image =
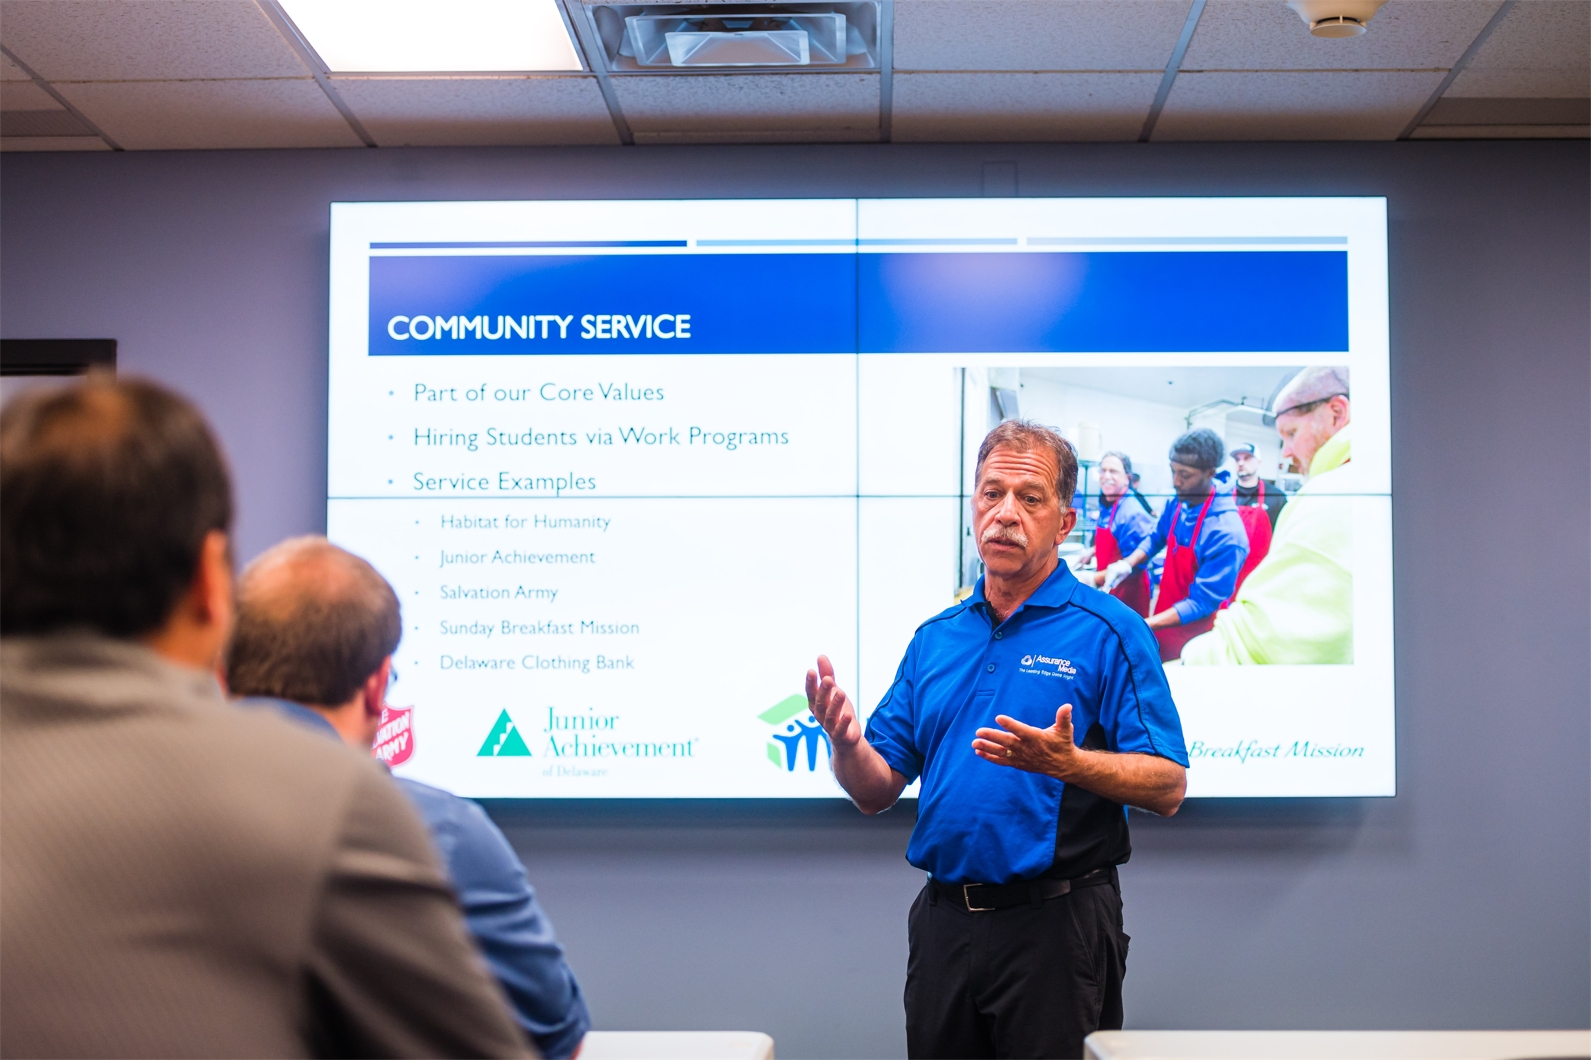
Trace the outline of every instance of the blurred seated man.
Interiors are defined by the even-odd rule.
[[[1352,473],[1348,368],[1344,367],[1308,367],[1299,372],[1277,396],[1275,425],[1283,441],[1283,452],[1307,472],[1307,481],[1280,514],[1269,552],[1243,583],[1231,605],[1217,615],[1211,631],[1187,643],[1181,659],[1185,665],[1230,664],[1345,664],[1353,662],[1352,495],[1359,491]]]
[[[232,622],[231,489],[220,451],[200,415],[184,400],[152,384],[93,378],[68,388],[29,392],[0,411],[0,906],[0,1056],[164,1056],[528,1056],[527,1047],[467,933],[421,820],[379,767],[273,716],[229,709],[214,678]]]
[[[399,601],[389,584],[368,562],[318,537],[301,537],[274,546],[248,566],[239,582],[237,627],[227,657],[227,684],[234,695],[258,697],[245,703],[265,705],[369,754],[381,721],[394,653],[402,636]],[[560,1060],[575,1054],[590,1023],[580,990],[510,843],[479,805],[407,778],[397,782],[428,825],[445,861],[470,929],[515,1009],[521,1027],[546,1057]]]

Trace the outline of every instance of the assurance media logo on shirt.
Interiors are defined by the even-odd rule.
[[[1074,664],[1068,659],[1029,654],[1022,657],[1020,669],[1022,673],[1053,677],[1076,678],[1078,671]]]

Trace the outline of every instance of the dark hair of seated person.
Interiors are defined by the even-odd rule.
[[[167,620],[192,581],[207,534],[231,529],[233,505],[229,476],[220,448],[197,410],[185,399],[151,382],[93,375],[73,385],[24,393],[0,410],[0,619],[0,635],[19,636],[81,629],[128,640],[153,632]]]

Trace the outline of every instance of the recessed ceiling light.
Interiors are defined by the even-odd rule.
[[[279,0],[280,5],[333,73],[420,72],[553,71],[581,70],[581,64],[554,0]]]

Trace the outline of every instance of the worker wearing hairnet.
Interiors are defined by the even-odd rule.
[[[1341,367],[1313,367],[1302,370],[1277,396],[1275,422],[1284,444],[1283,457],[1292,457],[1308,474],[1307,482],[1279,516],[1270,551],[1247,578],[1230,605],[1217,615],[1211,631],[1188,642],[1181,655],[1184,665],[1237,664],[1345,664],[1353,662],[1352,619],[1352,506],[1348,499],[1356,490],[1352,468],[1348,369]]]

